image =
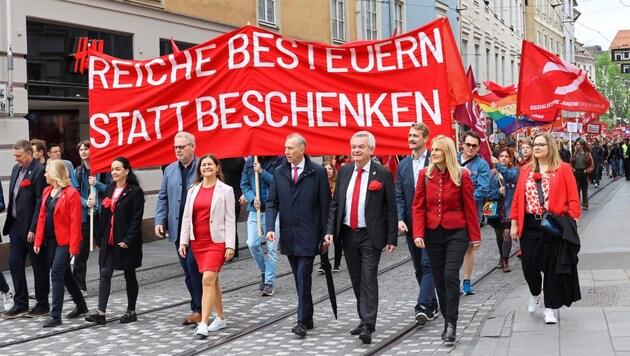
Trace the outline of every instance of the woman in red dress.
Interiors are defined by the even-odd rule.
[[[200,158],[195,185],[189,187],[182,220],[179,253],[185,259],[188,243],[195,257],[202,277],[202,318],[195,331],[196,336],[206,337],[209,331],[217,331],[226,327],[226,320],[223,312],[222,297],[218,275],[224,262],[233,258],[235,249],[235,218],[233,189],[222,182],[223,178],[219,161],[215,155],[207,154]],[[217,316],[210,325],[209,320],[213,308]]]

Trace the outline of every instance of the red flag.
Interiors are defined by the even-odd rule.
[[[173,53],[177,53],[180,52],[180,51],[174,40],[172,36],[171,35],[170,39],[172,47]]]
[[[389,170],[392,174],[394,179],[394,184],[395,182],[396,175],[398,164],[398,160],[396,156],[394,155],[389,155],[385,156],[378,156],[381,160],[383,166]]]
[[[471,127],[471,129],[479,135],[481,139],[479,153],[488,163],[493,168],[493,164],[491,158],[492,155],[490,149],[486,135],[485,124],[485,120],[481,116],[481,110],[478,104],[474,100],[470,100],[469,102],[456,106],[453,115],[454,120],[464,125]],[[469,87],[472,92],[473,96],[477,95],[478,90],[471,66],[469,66],[467,73]]]
[[[556,110],[581,111],[604,113],[608,110],[610,104],[593,86],[589,81],[585,71],[549,52],[529,42],[524,40],[521,55],[522,60],[520,72],[520,79],[517,103],[517,114],[530,116]]]

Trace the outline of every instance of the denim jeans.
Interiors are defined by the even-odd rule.
[[[261,213],[261,221],[262,235],[258,235],[257,230],[257,212],[249,212],[247,223],[248,233],[247,245],[259,269],[260,273],[265,275],[265,284],[269,284],[273,285],[275,281],[278,256],[278,246],[280,237],[279,230],[279,217],[277,217],[275,225],[276,239],[272,242],[266,241],[267,251],[266,260],[261,245],[266,236],[265,219],[265,213]]]
[[[428,307],[433,307],[437,308],[438,304],[435,291],[435,285],[429,260],[427,250],[416,247],[410,233],[406,233],[405,236],[414,267],[416,280],[419,286],[419,292],[417,300],[417,304],[418,304]]]
[[[87,262],[89,257],[90,249],[90,224],[88,219],[88,222],[82,224],[82,239],[80,245],[79,255],[75,257],[74,265],[72,273],[75,280],[77,284],[81,290],[86,291],[87,289],[86,284]],[[98,225],[98,215],[94,213],[94,226],[95,228],[100,225]]]
[[[55,318],[60,318],[62,313],[64,296],[64,290],[67,289],[77,307],[81,307],[86,305],[85,301],[77,284],[72,274],[70,267],[70,260],[69,245],[61,246],[57,245],[56,241],[48,240],[48,248],[49,254],[48,258],[49,266],[51,266],[52,302],[52,307],[50,315]]]
[[[182,258],[177,251],[177,253],[179,260],[185,275],[185,283],[191,297],[190,307],[192,312],[201,313],[202,285],[202,275],[199,270],[195,257],[191,248],[188,245],[187,250],[186,258]],[[175,244],[176,250],[178,251],[179,245],[179,240],[177,240]]]

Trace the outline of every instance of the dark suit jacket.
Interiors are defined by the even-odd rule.
[[[96,245],[100,247],[99,264],[103,266],[107,250],[112,249],[113,267],[116,271],[141,267],[142,257],[142,233],[141,229],[144,206],[144,194],[141,188],[137,186],[128,185],[118,199],[116,206],[112,214],[111,208],[103,206],[99,220],[100,226],[94,239]],[[112,183],[106,188],[105,197],[111,199],[113,194],[116,183]],[[114,216],[113,232],[114,246],[108,245],[111,225],[112,215]],[[117,244],[123,242],[130,248],[124,249]]]
[[[291,164],[286,161],[274,170],[272,182],[267,195],[266,206],[266,231],[275,231],[275,222],[278,212],[280,217],[280,248],[282,254],[293,256],[316,256],[319,252],[319,246],[323,239],[330,201],[330,190],[326,170],[321,166],[312,162],[309,157],[305,156],[305,163],[303,172],[299,175],[297,184],[293,183]]]
[[[410,234],[413,230],[412,225],[412,220],[411,209],[416,189],[413,171],[412,155],[409,155],[400,161],[397,170],[396,183],[396,199],[397,205],[398,221],[404,221]],[[427,167],[429,163],[430,153],[427,149],[425,160],[423,167]]]
[[[30,185],[19,188],[16,198],[16,218],[12,218],[13,200],[13,191],[20,167],[16,164],[13,168],[9,187],[7,216],[3,230],[3,235],[8,235],[13,225],[17,224],[18,232],[23,239],[26,239],[28,232],[36,232],[39,213],[39,209],[41,205],[42,193],[46,185],[44,177],[45,167],[35,160],[32,160],[26,171],[23,182],[28,180]]]
[[[379,181],[382,185],[381,189],[372,191],[368,189],[366,193],[365,210],[365,217],[368,235],[375,248],[380,249],[384,248],[386,244],[397,245],[397,213],[395,192],[395,188],[391,172],[378,163],[371,162],[368,182],[368,186],[373,181]],[[346,195],[353,172],[356,167],[354,163],[350,163],[343,166],[339,169],[336,185],[328,216],[327,234],[332,234],[335,238],[339,238],[339,234],[345,211],[345,207]]]

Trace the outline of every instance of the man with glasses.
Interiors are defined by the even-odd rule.
[[[197,325],[201,320],[202,275],[199,271],[192,249],[188,248],[186,258],[182,258],[177,251],[179,247],[179,233],[181,229],[181,220],[187,196],[187,190],[195,182],[195,174],[199,159],[195,155],[195,137],[187,132],[180,132],[175,135],[174,142],[174,149],[177,160],[165,168],[161,188],[156,201],[155,224],[155,235],[160,238],[164,238],[166,228],[169,232],[169,241],[174,243],[176,251],[185,274],[185,282],[191,297],[191,315],[182,320],[182,325]]]
[[[491,174],[489,165],[478,153],[481,142],[480,136],[476,133],[472,131],[466,131],[463,135],[463,150],[458,155],[458,159],[461,166],[466,168],[470,171],[472,180],[474,185],[474,196],[478,211],[478,216],[480,223],[482,220],[482,210],[485,198],[489,190]],[[464,294],[469,295],[474,294],[474,290],[471,285],[470,278],[471,278],[475,259],[474,252],[471,245],[466,254],[464,260],[464,271],[463,290]]]

